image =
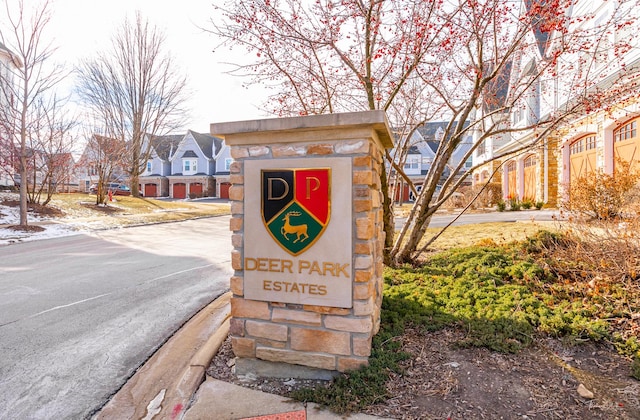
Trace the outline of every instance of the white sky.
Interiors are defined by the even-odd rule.
[[[182,71],[186,74],[192,94],[187,107],[193,110],[191,122],[187,128],[202,133],[209,133],[209,123],[246,120],[269,117],[257,108],[265,96],[260,87],[242,88],[240,78],[224,74],[230,68],[222,63],[234,60],[227,51],[212,52],[216,42],[211,35],[200,30],[197,26],[208,28],[210,19],[214,17],[213,0],[52,0],[53,19],[46,32],[54,37],[54,44],[58,47],[57,56],[69,66],[73,66],[81,59],[92,56],[95,50],[110,48],[110,39],[126,18],[133,19],[136,10],[140,10],[143,17],[165,32],[167,43],[166,49],[182,67]],[[28,5],[31,0],[24,0]]]

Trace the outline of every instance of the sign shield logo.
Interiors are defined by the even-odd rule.
[[[286,251],[295,257],[311,247],[321,236],[328,224],[330,217],[330,210],[331,172],[329,168],[317,168],[312,169],[265,169],[261,171],[261,210],[263,223],[274,240]]]

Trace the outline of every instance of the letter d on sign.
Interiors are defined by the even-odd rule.
[[[268,178],[268,188],[267,200],[280,200],[284,198],[289,192],[289,185],[285,179],[281,178]],[[274,182],[278,181],[282,187],[283,192],[278,196],[274,196],[274,188],[277,188],[277,185],[274,186]]]

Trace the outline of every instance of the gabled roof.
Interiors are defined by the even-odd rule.
[[[443,138],[445,130],[449,122],[447,121],[429,122],[418,128],[417,133],[420,137],[419,141],[414,142],[412,137],[412,143],[419,151],[422,156],[434,158],[438,147]],[[473,144],[472,136],[466,133],[463,139],[458,145],[451,156],[450,164],[454,166],[458,164]],[[469,126],[470,122],[466,120],[464,127]],[[409,154],[413,153],[410,148]]]
[[[157,155],[160,159],[165,161],[169,160],[171,156],[176,149],[183,137],[183,135],[166,135],[164,136],[153,136],[151,140],[151,145],[154,149]]]
[[[431,148],[427,143],[422,135],[419,130],[415,130],[410,140],[411,145],[409,150],[409,154],[413,154],[418,153],[425,157],[433,159],[435,156],[435,154]],[[415,149],[418,152],[414,152]]]
[[[151,140],[151,145],[160,159],[165,160],[171,160],[179,145],[189,134],[192,137],[206,158],[211,159],[219,153],[223,146],[223,140],[217,137],[211,136],[207,134],[198,133],[189,129],[185,135],[180,134],[159,136],[153,136]],[[185,150],[184,154],[179,157],[186,158],[198,157],[194,150]]]
[[[504,66],[496,76],[495,78],[488,82],[483,91],[482,98],[482,105],[484,113],[489,113],[501,108],[504,107],[509,90],[509,83],[511,76],[512,62],[510,59]],[[492,72],[494,67],[491,63],[485,66],[485,72]]]
[[[417,132],[418,131],[422,137],[424,141],[436,141],[436,138],[439,132],[444,132],[448,123],[448,121],[439,121],[437,122],[428,122],[418,128]]]
[[[75,160],[72,153],[68,152],[61,152],[59,153],[54,153],[51,157],[51,159],[55,160],[58,162],[66,162],[75,163]]]
[[[20,58],[14,53],[10,50],[0,41],[0,55],[4,54],[4,55],[8,56],[11,61],[14,65],[15,67],[20,68],[24,65],[23,64]]]
[[[212,159],[214,157],[215,153],[214,147],[215,143],[215,137],[207,134],[203,134],[199,133],[189,130],[188,133],[190,133],[202,151],[208,159]]]
[[[219,154],[222,149],[224,144],[222,139],[217,137],[213,136],[214,142],[214,157],[215,157]]]
[[[524,4],[526,9],[527,13],[531,14],[532,20],[533,30],[539,52],[541,57],[545,57],[545,53],[550,35],[550,29],[552,21],[549,17],[553,15],[553,18],[558,19],[558,14],[562,14],[565,12],[561,10],[554,10],[546,17],[539,11],[544,11],[548,12],[551,6],[549,0],[525,0]]]
[[[86,144],[82,154],[79,160],[80,164],[85,164],[85,162],[94,158],[97,151],[95,148],[97,145],[100,150],[99,153],[103,153],[108,155],[115,154],[119,154],[121,150],[125,147],[125,142],[119,139],[105,136],[98,134],[94,134],[90,137],[96,141],[94,142],[90,141]]]
[[[182,158],[196,158],[198,157],[196,153],[192,150],[186,150],[181,157]]]
[[[432,153],[436,152],[438,148],[443,136],[447,126],[450,123],[447,121],[442,121],[438,122],[429,122],[418,128],[419,133],[423,137],[424,141],[429,147]],[[462,127],[466,127],[470,124],[467,120]]]
[[[421,154],[421,153],[419,149],[416,145],[411,145],[413,146],[410,146],[407,153],[408,155],[412,155]]]

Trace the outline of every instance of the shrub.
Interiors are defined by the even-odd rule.
[[[491,182],[486,184],[479,184],[472,187],[470,192],[472,198],[476,196],[479,192],[479,194],[475,202],[475,206],[479,208],[490,208],[497,204],[501,201],[502,192],[502,188],[500,183],[495,182]]]
[[[540,289],[551,293],[553,297],[548,303],[555,302],[559,299],[572,300],[594,314],[593,318],[612,320],[609,324],[609,332],[618,351],[627,355],[631,355],[640,350],[640,344],[635,336],[636,321],[627,321],[633,319],[640,300],[640,246],[640,218],[622,223],[601,220],[588,223],[577,223],[569,225],[567,231],[561,234],[540,234],[533,237],[523,244],[523,251],[542,262],[548,271],[551,283]],[[587,334],[588,339],[601,336],[602,332],[592,327]],[[572,328],[577,330],[582,320],[577,319],[572,322]]]
[[[538,211],[539,210],[544,206],[544,202],[542,201],[538,201],[535,203],[535,207]]]
[[[505,211],[506,207],[506,202],[503,200],[499,200],[497,203],[497,211],[501,212]]]
[[[532,201],[527,199],[527,200],[522,201],[522,208],[525,209],[529,209],[533,206],[533,202]]]
[[[566,204],[568,209],[583,215],[603,220],[617,218],[630,211],[638,204],[640,195],[638,185],[640,174],[637,170],[633,170],[627,162],[617,159],[616,164],[616,169],[613,175],[600,171],[576,178],[571,183],[569,193],[569,199]]]
[[[509,203],[509,207],[511,211],[519,211],[521,208],[521,203],[518,197],[519,196],[509,196],[508,199]]]
[[[469,190],[464,187],[456,191],[444,202],[443,207],[452,210],[458,208],[465,207],[473,197],[471,195]]]
[[[601,237],[578,236],[574,230],[564,233],[540,232],[525,241],[502,245],[488,241],[483,245],[454,249],[430,255],[421,267],[404,266],[395,269],[385,268],[380,333],[374,337],[370,365],[339,377],[330,387],[299,391],[293,395],[296,399],[326,404],[339,413],[348,413],[390,397],[385,382],[390,380],[392,373],[401,373],[401,362],[407,355],[401,352],[400,343],[396,338],[408,327],[431,331],[447,328],[459,328],[465,331],[465,337],[456,345],[482,347],[501,352],[516,352],[532,344],[537,337],[548,335],[575,339],[576,344],[586,340],[611,342],[622,355],[634,356],[631,375],[640,380],[640,348],[635,325],[631,320],[640,300],[640,290],[638,282],[640,243],[628,235],[626,239],[636,244],[625,253],[633,258],[634,268],[623,275],[613,270],[605,274],[599,271],[622,265],[617,255],[629,245],[607,243]]]
[[[640,380],[640,353],[637,353],[635,357],[632,364],[632,375],[635,379]]]

